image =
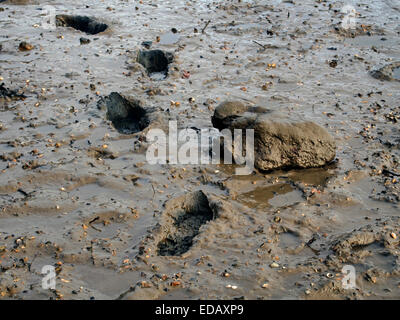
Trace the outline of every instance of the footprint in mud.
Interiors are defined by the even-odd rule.
[[[199,230],[201,226],[209,221],[214,219],[214,214],[210,206],[207,196],[202,191],[199,191],[186,195],[183,199],[179,198],[175,199],[176,204],[166,213],[165,222],[163,225],[163,232],[165,236],[157,243],[157,254],[161,256],[179,256],[188,251],[192,246],[194,237],[199,234]]]
[[[86,16],[64,15],[56,15],[56,25],[63,27],[71,27],[75,29],[92,35],[97,34],[104,31],[108,28],[108,25],[97,21],[94,19]]]
[[[168,66],[173,60],[173,56],[171,53],[160,50],[152,50],[148,51],[139,51],[137,61],[146,68],[147,72],[148,72],[149,76],[155,80],[161,80],[165,79],[168,75]]]
[[[147,127],[149,123],[146,110],[141,106],[140,101],[135,99],[129,98],[129,99],[119,94],[120,93],[113,92],[108,96],[101,99],[98,104],[98,108],[101,109],[101,106],[105,105],[107,112],[107,119],[111,121],[113,125],[120,133],[125,134],[132,134],[141,131]]]

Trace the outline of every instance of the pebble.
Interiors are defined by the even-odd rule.
[[[24,41],[22,41],[19,45],[19,50],[22,51],[28,51],[33,49],[34,47],[34,46]]]
[[[80,39],[80,43],[81,45],[85,44],[89,44],[91,42],[90,39],[82,37]]]
[[[147,49],[150,49],[152,45],[152,41],[144,41],[140,44]]]
[[[270,267],[273,268],[279,268],[279,264],[275,262],[274,262],[270,264]]]

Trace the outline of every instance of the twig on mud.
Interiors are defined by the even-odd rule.
[[[208,21],[205,26],[201,31],[202,34],[203,32],[203,35],[206,28],[207,28],[211,21],[212,20],[208,20]]]
[[[383,168],[382,173],[386,175],[388,174],[394,176],[400,176],[400,173],[398,173],[385,169],[384,170]]]
[[[258,42],[254,40],[253,41],[253,42],[260,46],[264,49],[266,49],[266,47]]]
[[[29,197],[30,195],[22,189],[20,187],[17,191],[24,195],[25,197]]]
[[[153,200],[155,195],[155,190],[153,184],[151,184],[153,191]]]
[[[92,219],[89,223],[90,226],[95,230],[99,232],[102,232],[102,230],[93,226],[92,223],[100,219],[98,218],[100,217],[95,217],[97,218]]]
[[[253,41],[253,42],[262,47],[264,50],[269,49],[278,49],[279,47],[274,45],[268,44],[264,45],[254,40]]]

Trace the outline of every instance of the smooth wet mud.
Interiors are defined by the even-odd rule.
[[[398,68],[393,69],[393,78],[399,81],[400,81],[400,67],[396,67]]]
[[[400,193],[399,70],[400,48],[397,1],[371,1],[354,5],[357,13],[355,30],[342,29],[344,1],[150,1],[72,1],[52,3],[56,15],[70,17],[52,28],[43,27],[43,7],[49,3],[33,1],[1,1],[0,6],[0,96],[0,299],[385,299],[400,299],[399,209]],[[336,147],[333,161],[319,168],[259,171],[243,176],[235,175],[235,165],[177,165],[170,163],[151,165],[145,157],[150,143],[145,134],[152,128],[168,128],[168,120],[177,121],[178,129],[213,130],[215,108],[224,101],[239,101],[255,110],[279,111],[294,121],[307,118],[332,136]],[[42,268],[47,264],[56,268],[56,290],[42,289]],[[357,288],[345,289],[342,283],[342,269],[348,265],[355,266]],[[292,144],[288,156],[299,150]]]

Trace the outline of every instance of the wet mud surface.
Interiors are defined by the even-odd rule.
[[[0,7],[0,93],[0,298],[5,299],[381,299],[400,299],[400,193],[399,68],[400,54],[399,1],[369,1],[357,6],[357,29],[349,31],[341,28],[343,1],[121,1],[51,2],[62,21],[53,29],[42,28],[44,1],[1,1]],[[168,120],[176,120],[179,128],[213,129],[211,118],[216,107],[223,101],[242,101],[245,105],[262,106],[299,119],[305,118],[324,128],[335,139],[336,155],[334,162],[319,168],[279,170],[237,176],[232,165],[151,165],[146,160],[146,132],[151,128],[162,128]],[[352,264],[357,270],[357,289],[343,289],[341,269]],[[43,265],[54,265],[57,274],[55,290],[42,289]]]

